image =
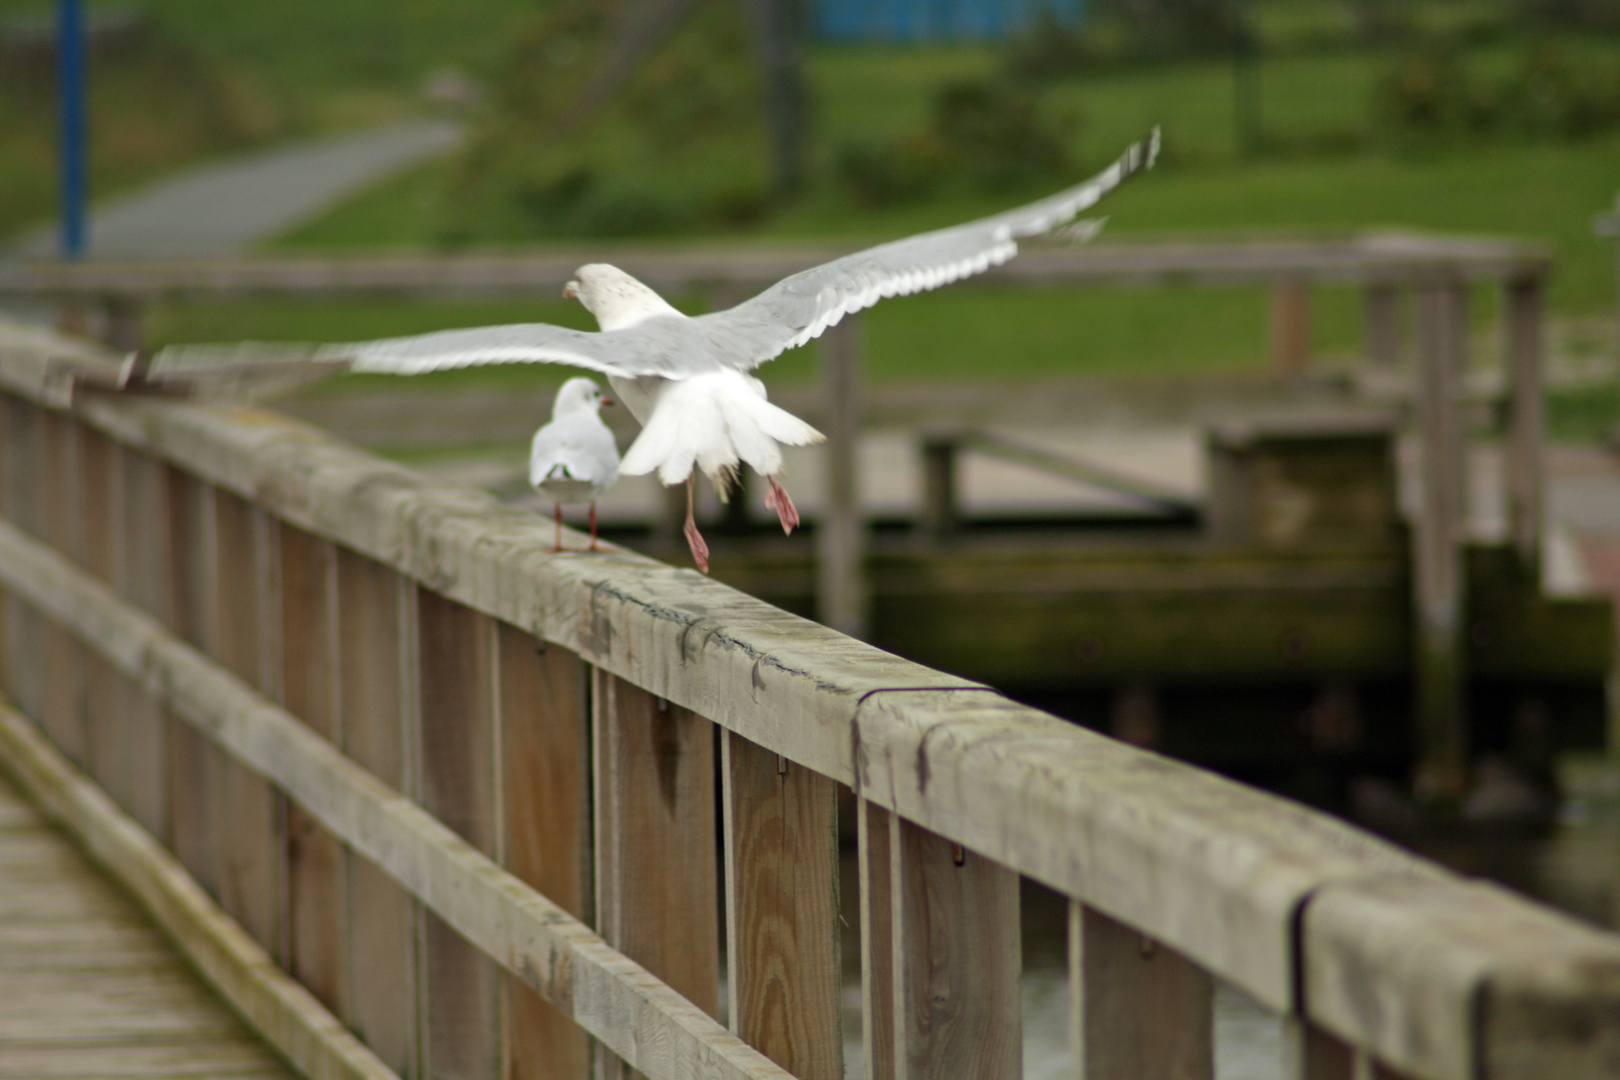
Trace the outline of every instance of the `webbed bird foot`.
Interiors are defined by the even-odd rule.
[[[776,511],[785,534],[790,534],[801,522],[794,503],[785,489],[774,476],[766,476],[770,489],[765,498],[765,507]]]

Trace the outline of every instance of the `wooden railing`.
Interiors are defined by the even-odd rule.
[[[1319,1079],[1371,1074],[1448,1080],[1608,1076],[1620,1073],[1620,939],[1426,863],[1324,815],[1100,736],[769,607],[703,577],[624,552],[549,555],[550,525],[470,491],[443,489],[268,412],[70,394],[71,370],[110,362],[86,347],[0,329],[0,584],[5,589],[4,690],[36,727],[0,723],[4,765],[67,823],[102,830],[86,842],[110,864],[167,858],[110,825],[68,760],[169,851],[254,941],[366,1045],[314,1020],[298,989],[244,989],[251,948],[188,943],[201,968],[311,1076],[512,1077],[639,1073],[652,1077],[841,1077],[837,812],[842,788],[852,793],[858,849],[861,1004],[868,1076],[1005,1078],[1020,1075],[1020,874],[1068,896],[1074,1075],[1096,1080],[1211,1076],[1213,979],[1234,983],[1288,1018],[1294,1075]],[[156,888],[150,873],[131,887],[157,909]]]

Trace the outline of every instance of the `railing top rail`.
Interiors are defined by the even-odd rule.
[[[616,549],[600,556],[552,555],[549,522],[499,506],[484,493],[443,488],[270,412],[91,397],[70,401],[70,367],[91,363],[82,349],[25,339],[0,327],[0,388],[46,405],[67,409],[113,437],[255,501],[278,516],[387,564],[439,593],[574,650],[587,660],[809,768],[852,786],[862,796],[1128,923],[1283,1011],[1306,1009],[1332,1029],[1423,1076],[1475,1077],[1482,1054],[1520,1063],[1489,1075],[1538,1075],[1527,1065],[1554,1051],[1571,1063],[1596,1061],[1614,1033],[1607,1019],[1620,1004],[1620,941],[1496,890],[1470,884],[1325,815],[1090,732],[778,610],[706,578]],[[1447,914],[1462,903],[1468,919]]]
[[[582,262],[609,259],[663,293],[719,288],[739,292],[757,291],[791,274],[845,253],[849,249],[823,245],[783,245],[770,247],[636,248],[424,256],[332,257],[307,256],[145,261],[27,262],[0,268],[0,296],[58,298],[88,295],[146,301],[175,296],[222,296],[268,294],[323,297],[336,292],[405,295],[556,295]],[[1034,246],[1019,258],[976,279],[981,285],[1148,284],[1171,282],[1238,284],[1290,279],[1379,283],[1413,283],[1432,278],[1509,279],[1546,275],[1552,255],[1545,245],[1500,239],[1376,232],[1329,238],[1229,240],[1183,240],[1061,248]]]

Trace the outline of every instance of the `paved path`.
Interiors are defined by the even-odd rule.
[[[190,171],[156,183],[144,190],[109,202],[94,211],[90,224],[90,252],[97,257],[120,258],[198,257],[234,254],[296,225],[370,183],[451,149],[459,138],[460,127],[449,120],[406,122],[358,134],[283,147]],[[55,226],[35,231],[7,255],[33,258],[50,257],[57,253]]]
[[[198,979],[133,903],[103,878],[67,839],[53,829],[7,785],[0,781],[0,1080],[123,1080],[204,1080],[293,1080],[293,1074]]]

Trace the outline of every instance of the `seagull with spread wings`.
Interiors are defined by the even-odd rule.
[[[727,310],[693,317],[682,314],[646,285],[607,263],[582,265],[565,290],[596,317],[601,332],[580,331],[541,323],[454,330],[353,344],[321,346],[316,360],[345,363],[357,372],[412,374],[472,365],[529,362],[567,364],[606,374],[617,397],[644,426],[618,466],[621,475],[656,474],[664,485],[687,484],[686,537],[699,570],[708,571],[708,550],[692,515],[692,494],[696,468],[711,477],[723,499],[736,482],[741,464],[751,466],[770,485],[766,501],[787,533],[800,523],[797,510],[780,480],[783,447],[818,443],[823,437],[813,427],[769,402],[763,384],[750,372],[788,349],[805,344],[842,319],[888,297],[929,290],[984,271],[1015,256],[1019,239],[1051,232],[1091,206],[1133,174],[1151,167],[1159,149],[1158,129],[1145,144],[1133,144],[1122,157],[1092,179],[1034,203],[970,223],[877,246],[789,276],[753,298]],[[1070,227],[1088,239],[1094,227]]]

